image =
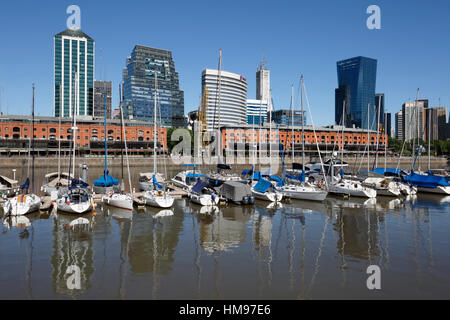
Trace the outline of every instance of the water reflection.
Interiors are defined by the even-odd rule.
[[[106,206],[89,215],[35,214],[19,217],[2,217],[3,232],[0,236],[9,241],[0,249],[0,253],[25,253],[26,261],[16,263],[25,270],[24,295],[29,298],[41,298],[39,281],[48,281],[54,298],[102,298],[98,294],[103,293],[112,298],[199,298],[293,298],[302,299],[340,297],[365,297],[371,294],[361,290],[360,278],[366,279],[365,269],[370,264],[377,264],[382,268],[388,283],[407,274],[409,279],[405,290],[397,288],[381,293],[385,298],[414,296],[423,297],[421,288],[426,287],[429,293],[448,292],[450,278],[444,273],[450,266],[450,258],[447,252],[448,238],[446,231],[439,226],[450,226],[448,211],[450,197],[437,197],[429,194],[408,198],[368,199],[329,197],[324,202],[294,201],[273,206],[258,200],[254,206],[239,206],[235,205],[203,207],[191,203],[187,200],[177,200],[172,210],[160,210],[148,207],[140,211],[130,211]],[[32,280],[35,255],[34,250],[47,242],[53,243],[46,263],[50,262],[49,277],[45,277],[45,266],[40,280]],[[69,290],[67,269],[72,265],[80,266],[81,290]],[[2,280],[0,291],[3,296],[14,280]],[[88,224],[69,227],[71,223],[80,217],[88,220]],[[11,247],[18,239],[27,246]],[[35,232],[47,225],[51,232]],[[0,259],[4,267],[8,259]],[[441,287],[436,292],[432,286]]]
[[[94,215],[82,215],[84,216],[61,214],[53,214],[53,251],[50,260],[53,269],[52,274],[52,278],[53,290],[57,293],[75,298],[88,290],[92,286],[90,282],[94,272],[93,264],[94,260],[93,242],[92,235],[92,228],[94,224]],[[67,283],[70,274],[66,273],[70,266],[77,266],[80,270],[80,289],[69,289]],[[82,225],[71,228],[69,224],[79,218],[84,218],[88,219],[90,224],[88,226]]]

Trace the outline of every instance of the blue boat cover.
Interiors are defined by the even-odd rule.
[[[389,173],[398,175],[403,172],[400,169],[386,168],[386,170],[383,168],[376,168],[372,171],[378,174],[385,175],[385,173]]]
[[[207,177],[203,174],[195,173],[189,173],[185,176],[189,178],[205,177]]]
[[[98,179],[94,181],[94,186],[104,187],[108,187],[119,184],[119,180],[107,174],[110,172],[106,171],[106,172],[103,176]]]
[[[270,175],[269,178],[272,180],[277,182],[277,186],[280,187],[284,185],[284,182],[282,178],[278,176],[274,175]]]
[[[162,189],[163,187],[157,182],[156,178],[157,177],[153,174],[152,178],[154,187],[157,188]]]
[[[87,183],[80,179],[72,179],[71,183],[71,187],[70,185],[69,189],[82,188],[87,188],[89,185]]]
[[[259,192],[264,193],[272,186],[272,183],[269,181],[264,179],[260,179],[256,185],[254,187],[255,190]]]
[[[251,169],[246,169],[242,171],[241,175],[245,176],[253,173],[253,170]]]
[[[449,184],[445,178],[441,176],[425,175],[415,174],[414,171],[411,171],[411,174],[404,177],[404,180],[410,183],[411,185],[421,187],[431,188],[435,188],[438,186],[448,186]]]
[[[207,183],[200,180],[193,186],[192,191],[197,193],[201,193],[202,189],[208,185]]]
[[[25,190],[29,188],[30,182],[29,178],[27,178],[24,184],[20,186],[20,190]]]
[[[301,176],[295,176],[287,174],[286,173],[286,178],[293,180],[303,181],[301,179]]]
[[[194,167],[198,165],[196,164],[183,164],[183,166],[185,166]]]
[[[256,171],[248,178],[251,180],[258,180],[262,179],[262,177],[261,172]]]

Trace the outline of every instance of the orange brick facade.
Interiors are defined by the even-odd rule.
[[[104,126],[97,123],[88,124],[84,123],[77,124],[77,131],[76,135],[77,147],[81,147],[90,148],[90,140],[104,140],[105,136],[105,130]],[[30,136],[30,122],[11,121],[9,122],[0,122],[0,139],[28,139]],[[58,140],[57,134],[59,126],[56,118],[54,122],[34,123],[34,139],[39,140]],[[140,125],[141,126],[130,125],[125,127],[127,141],[152,141],[153,137],[153,127]],[[107,136],[108,140],[121,141],[121,126],[117,124],[107,124]],[[61,129],[60,138],[63,140],[72,140],[71,127],[71,123],[61,123]],[[167,128],[157,128],[159,140],[163,148],[167,148]]]
[[[240,142],[244,142],[248,143],[252,141],[267,141],[270,131],[266,129],[261,129],[261,135],[258,129],[236,129],[224,129],[222,132],[222,139],[224,148],[226,147],[229,141]],[[320,144],[336,144],[340,149],[342,144],[342,132],[334,131],[326,131],[316,130],[317,142]],[[367,132],[344,132],[344,145],[367,145]],[[292,131],[287,129],[280,129],[278,138],[277,130],[273,129],[272,134],[271,141],[274,142],[280,141],[284,148],[289,149],[292,145]],[[311,129],[304,132],[305,140],[305,144],[315,144],[316,142],[314,133]],[[302,131],[294,131],[294,141],[297,145],[302,143]],[[373,132],[369,134],[369,145],[376,145],[377,134]],[[387,135],[379,133],[379,145],[383,145],[388,142]]]

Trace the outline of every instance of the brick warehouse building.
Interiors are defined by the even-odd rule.
[[[260,138],[259,129],[256,125],[254,133],[251,125],[242,124],[238,126],[226,126],[222,127],[222,145],[224,149],[231,141],[238,143],[245,142],[247,148],[250,141],[255,141],[259,142]],[[320,150],[324,152],[332,153],[334,146],[336,151],[340,150],[342,143],[342,126],[315,127],[315,130]],[[367,144],[367,130],[358,128],[345,128],[344,133],[344,149],[346,153],[363,153]],[[272,136],[271,140],[273,143],[280,142],[285,150],[291,150],[292,144],[292,127],[288,126],[272,125]],[[304,126],[305,146],[305,150],[309,153],[315,153],[317,152],[314,132],[312,126]],[[302,130],[301,126],[294,126],[295,149],[297,154],[302,148]],[[371,153],[376,152],[376,145],[377,131],[369,131],[369,146]],[[384,154],[385,142],[387,149],[388,143],[387,136],[380,131],[378,149],[380,154]],[[265,123],[262,127],[263,132],[261,136],[263,140],[269,138],[269,124]],[[280,133],[278,138],[277,131]]]
[[[31,116],[12,116],[0,115],[0,154],[23,154],[28,152],[31,123]],[[104,140],[105,136],[104,119],[98,119],[91,117],[78,117],[76,125],[78,129],[77,134],[76,142],[78,150],[86,154],[104,154]],[[58,118],[52,117],[35,117],[34,126],[34,144],[36,152],[42,155],[51,154],[55,154],[58,149]],[[146,122],[131,120],[125,120],[125,125],[127,144],[130,154],[139,154],[152,153],[153,149],[153,126]],[[108,153],[114,153],[121,150],[121,127],[120,120],[113,119],[107,122]],[[72,119],[68,118],[61,118],[61,131],[60,135],[62,152],[66,152],[70,151],[70,144],[73,138],[71,131],[72,123]],[[157,128],[159,152],[167,152],[167,128]]]

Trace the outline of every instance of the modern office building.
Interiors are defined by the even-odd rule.
[[[404,112],[400,111],[395,114],[395,138],[398,139],[402,140],[404,139],[403,124],[403,113]]]
[[[93,39],[79,29],[74,30],[68,29],[54,36],[54,116],[59,117],[72,117],[74,110],[76,104],[76,114],[84,116],[93,116],[94,62],[95,64],[95,43]]]
[[[425,129],[424,140],[446,140],[447,136],[446,130],[447,118],[447,107],[437,107],[433,108],[426,108],[424,116],[425,125],[424,123]]]
[[[391,121],[392,121],[391,117],[391,113],[384,113],[385,117],[383,117],[385,121],[384,127],[385,129],[386,134],[390,137],[392,137],[392,125]]]
[[[416,101],[406,102],[402,105],[402,111],[403,119],[402,117],[403,135],[403,140],[409,141],[413,139],[422,138],[424,133],[425,128],[424,124],[424,109],[426,109],[428,105],[428,100],[420,100]]]
[[[350,99],[351,101],[350,92],[350,87],[347,85],[340,85],[339,88],[335,89],[335,124],[340,125],[345,124],[345,127],[352,127],[353,120],[350,108]],[[343,120],[342,114],[344,110],[344,102],[345,104],[345,116]]]
[[[257,100],[247,99],[247,123],[249,124],[253,124],[258,125],[267,121],[268,104],[267,101],[261,100]]]
[[[124,117],[128,119],[135,119],[153,122],[154,114],[155,78],[155,72],[157,75],[157,113],[157,121],[161,120],[162,126],[167,127],[182,127],[184,124],[184,93],[179,87],[179,81],[178,74],[175,70],[175,66],[171,51],[158,49],[137,45],[133,49],[130,57],[127,58],[126,67],[123,71],[124,93]]]
[[[265,101],[268,106],[268,111],[273,111],[273,107],[271,101],[270,78],[270,70],[268,70],[266,65],[264,59],[263,60],[257,69],[256,76],[256,100],[260,100]]]
[[[306,125],[305,117],[306,111],[303,111],[303,117],[301,111],[297,110],[293,112],[294,114],[294,119],[292,119],[292,110],[286,109],[281,109],[272,112],[272,121],[279,125],[290,126],[294,125],[295,126],[299,126]]]
[[[377,121],[379,114],[379,122],[382,128],[383,126],[384,128],[384,118],[385,106],[384,108],[385,101],[385,97],[384,93],[378,93],[376,94],[375,95],[375,99],[374,103],[376,112],[375,115],[375,121]],[[379,108],[380,110],[377,109]]]
[[[103,118],[105,117],[105,104],[106,106],[106,116],[108,120],[112,118],[112,81],[100,81],[94,80],[94,106],[93,113],[94,117]]]
[[[371,130],[376,129],[376,108],[374,107],[377,64],[377,60],[370,58],[360,56],[336,62],[337,66],[338,86],[348,86],[350,89],[350,113],[352,116],[351,123],[356,127],[366,129],[369,127]],[[337,108],[342,110],[342,103],[336,99],[337,104],[335,106],[336,110],[335,114],[338,114]]]
[[[219,78],[219,70],[209,69],[205,69],[202,73],[202,95],[206,87],[207,91],[207,104],[205,117],[208,127],[208,131],[216,130],[220,127],[228,125],[247,124],[247,80],[241,75],[221,70]]]

